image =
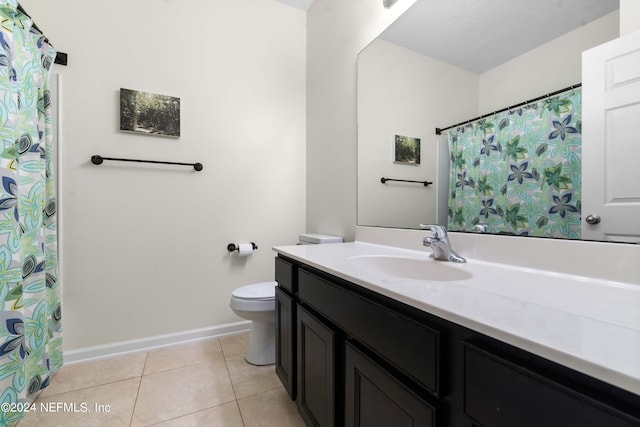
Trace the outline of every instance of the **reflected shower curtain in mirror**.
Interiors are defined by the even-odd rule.
[[[47,386],[53,372],[62,365],[62,350],[60,294],[58,281],[55,182],[53,167],[51,109],[48,85],[50,69],[56,53],[40,33],[32,27],[32,21],[17,10],[16,0],[0,0],[0,133],[2,153],[0,157],[0,402],[0,426],[14,423],[25,415],[15,403],[26,404],[43,388]]]
[[[471,231],[476,224],[487,225],[487,232],[531,236],[557,237],[575,239],[581,238],[581,89],[574,89],[538,102],[493,115],[448,132],[449,145],[451,156],[448,229],[456,231]]]

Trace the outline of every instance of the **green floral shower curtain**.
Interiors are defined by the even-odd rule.
[[[32,20],[17,10],[17,0],[0,0],[0,180],[0,426],[18,421],[27,412],[19,410],[37,391],[47,386],[53,372],[62,365],[60,287],[58,280],[55,183],[53,167],[51,108],[47,79],[56,53],[40,33],[32,27]]]
[[[487,232],[494,233],[579,239],[581,235],[581,89],[575,89],[536,103],[500,113],[448,132],[451,157],[449,211],[448,226],[450,230],[471,231],[476,224],[486,225]]]

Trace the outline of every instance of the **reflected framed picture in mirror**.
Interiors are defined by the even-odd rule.
[[[393,162],[397,164],[414,165],[420,165],[420,138],[411,137],[400,135],[395,135],[394,140],[394,158]]]

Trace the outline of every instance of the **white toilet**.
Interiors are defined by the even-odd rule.
[[[278,282],[271,281],[251,284],[236,289],[231,293],[230,308],[240,317],[251,321],[249,341],[245,357],[246,361],[255,365],[267,365],[275,363],[275,289]],[[300,234],[300,244],[336,243],[344,241],[341,237],[312,234]]]
[[[267,365],[275,363],[275,289],[277,282],[272,281],[251,284],[235,289],[230,300],[230,307],[238,316],[251,321],[249,340],[245,358],[250,363],[256,365]]]

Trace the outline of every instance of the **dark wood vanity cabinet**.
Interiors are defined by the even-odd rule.
[[[279,283],[276,293],[276,371],[308,426],[349,426],[369,427],[406,426],[507,427],[640,426],[640,397],[588,376],[341,279],[279,255],[276,259],[276,279]]]

